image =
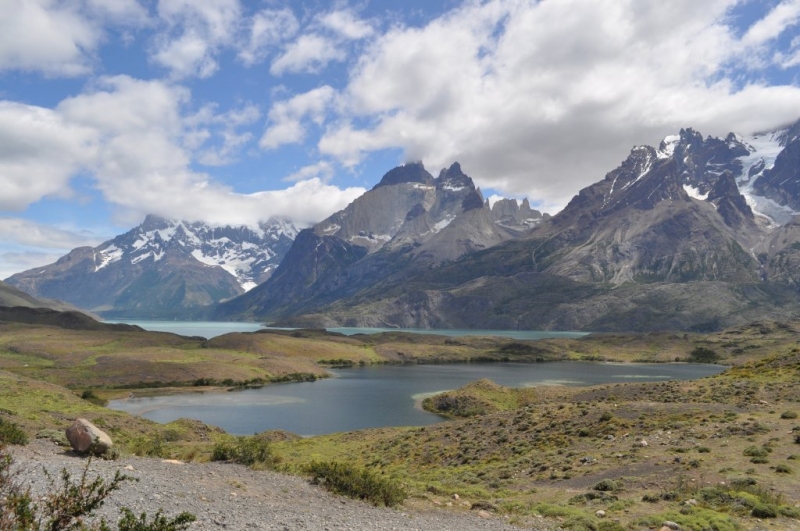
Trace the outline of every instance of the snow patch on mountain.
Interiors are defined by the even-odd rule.
[[[795,216],[800,214],[787,206],[781,205],[770,199],[754,193],[753,186],[757,179],[762,176],[765,171],[773,168],[777,157],[783,148],[781,138],[786,135],[784,130],[775,132],[755,134],[747,137],[737,137],[738,140],[744,144],[750,153],[740,159],[742,163],[742,173],[737,179],[737,184],[741,193],[754,213],[760,217],[766,219],[770,224],[783,225],[789,222]]]
[[[233,276],[245,292],[267,278],[277,266],[299,230],[289,221],[273,219],[263,223],[258,228],[242,227],[215,227],[199,222],[188,222],[169,220],[149,216],[142,225],[101,246],[95,253],[95,273],[117,262],[124,261],[134,265],[150,260],[156,262],[164,259],[172,252],[186,253],[196,260],[210,267],[220,267]]]
[[[695,199],[704,201],[708,199],[709,193],[702,194],[699,189],[687,184],[683,184],[683,188],[687,193],[691,197]]]

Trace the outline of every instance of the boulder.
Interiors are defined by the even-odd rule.
[[[97,456],[103,455],[112,448],[113,443],[110,437],[91,422],[82,418],[78,418],[66,430],[66,437],[73,449],[77,452],[82,454],[91,453]]]

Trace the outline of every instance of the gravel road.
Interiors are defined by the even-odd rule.
[[[139,481],[127,481],[109,497],[98,514],[113,523],[118,519],[121,507],[128,507],[137,515],[144,511],[151,516],[161,509],[170,517],[186,510],[197,517],[197,521],[189,526],[191,530],[335,530],[397,530],[520,531],[519,527],[509,525],[502,516],[481,517],[463,507],[458,509],[439,508],[421,509],[412,505],[397,509],[377,508],[365,503],[334,495],[298,477],[269,472],[257,472],[239,465],[224,463],[176,463],[153,458],[125,457],[114,461],[92,460],[88,477],[111,478],[118,469]],[[24,480],[36,493],[48,488],[42,466],[58,479],[62,468],[78,479],[86,466],[86,459],[78,457],[48,441],[37,440],[27,446],[10,448],[16,466],[22,470]],[[542,521],[543,526],[529,529],[547,529]]]

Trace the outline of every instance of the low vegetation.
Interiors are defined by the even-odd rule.
[[[306,475],[333,491],[381,505],[451,506],[455,509],[480,509],[522,524],[553,517],[565,529],[617,530],[659,526],[670,520],[685,529],[727,530],[755,527],[755,519],[768,520],[778,528],[797,526],[800,483],[796,463],[800,454],[800,429],[795,412],[799,411],[800,324],[760,323],[713,334],[604,334],[579,340],[550,340],[530,343],[482,338],[437,338],[398,333],[353,338],[316,331],[234,334],[207,341],[164,334],[57,331],[51,328],[0,327],[0,441],[19,445],[37,436],[63,441],[63,429],[71,418],[84,416],[109,433],[123,453],[201,461],[215,459]],[[300,439],[282,431],[237,438],[195,421],[182,420],[162,425],[101,407],[101,402],[124,387],[127,395],[145,374],[156,375],[149,383],[174,381],[187,388],[262,384],[290,375],[325,375],[324,366],[495,359],[588,359],[643,362],[710,361],[703,347],[732,367],[717,376],[696,380],[602,385],[588,388],[546,387],[510,390],[485,379],[424,401],[427,409],[448,415],[454,420],[424,427],[386,428]],[[126,512],[127,526],[154,524]]]
[[[13,460],[4,447],[0,445],[0,529],[11,531],[51,531],[84,530],[111,531],[109,525],[104,519],[91,521],[94,514],[114,491],[118,489],[121,483],[131,479],[118,471],[109,483],[98,477],[90,481],[88,475],[90,460],[79,480],[74,480],[66,470],[62,471],[60,483],[48,476],[50,486],[42,497],[35,499],[30,490],[22,486],[20,479],[21,472],[13,469]],[[120,531],[177,531],[185,529],[196,519],[192,514],[185,512],[169,519],[159,511],[150,521],[144,512],[137,518],[128,508],[122,508],[123,514],[115,527]]]
[[[310,475],[313,483],[321,485],[331,492],[370,502],[376,505],[395,506],[403,502],[407,497],[407,493],[401,485],[390,478],[381,476],[377,473],[365,468],[360,468],[352,464],[333,461],[323,462],[313,461],[305,466],[306,473]]]

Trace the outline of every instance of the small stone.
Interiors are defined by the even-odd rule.
[[[664,529],[674,531],[681,531],[681,529],[680,525],[672,521],[664,521],[662,525],[662,529]]]
[[[481,518],[488,519],[492,517],[491,513],[485,510],[481,510],[476,514]]]
[[[642,440],[638,443],[640,447],[648,447],[649,445],[647,441],[646,440]]]
[[[460,496],[457,494],[453,494],[452,499],[458,501],[456,500],[460,500]]]
[[[128,465],[124,467],[124,469],[129,471],[133,471],[135,470],[133,466],[132,465]]]
[[[599,510],[594,514],[599,518],[603,518],[606,516],[606,512],[603,510]]]
[[[178,460],[172,459],[165,459],[160,462],[164,463],[173,464],[182,465],[185,463],[183,462]]]

